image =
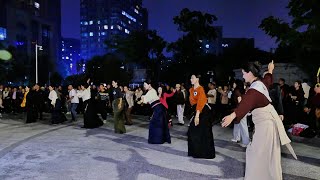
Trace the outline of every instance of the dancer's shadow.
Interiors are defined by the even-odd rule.
[[[148,144],[146,138],[126,134],[122,135],[114,134],[111,130],[105,129],[101,129],[97,130],[88,130],[87,135],[90,136],[94,135],[95,137],[112,141],[116,143],[121,144],[143,150],[151,150],[163,153],[167,153],[173,155],[179,156],[184,158],[188,158],[187,152],[174,149],[170,147],[160,145]],[[201,159],[197,159],[189,158],[191,162],[204,165],[220,167],[219,168],[223,175],[221,176],[215,176],[205,177],[210,179],[217,178],[219,179],[224,178],[238,178],[243,177],[244,173],[244,163],[233,158],[217,152],[215,154],[221,156],[222,161],[218,162],[213,160]],[[166,177],[170,179],[175,177]],[[180,177],[181,180],[185,178]],[[103,134],[107,135],[109,136],[104,136]],[[194,176],[189,177],[195,177]]]
[[[218,175],[207,175],[199,173],[191,172],[180,170],[167,168],[160,166],[151,164],[142,156],[135,150],[133,149],[127,149],[132,153],[131,156],[128,160],[124,161],[118,161],[111,158],[99,156],[92,158],[96,160],[104,162],[113,163],[117,164],[117,169],[119,176],[117,177],[121,180],[132,179],[138,179],[140,173],[141,174],[151,174],[155,175],[159,177],[170,179],[188,179],[192,180],[197,179],[221,179],[222,177]]]

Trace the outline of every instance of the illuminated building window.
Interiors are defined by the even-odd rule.
[[[89,24],[92,25],[93,23],[93,21],[89,21]]]
[[[113,29],[113,25],[111,25],[110,29]]]
[[[67,55],[65,59],[69,59],[69,57]]]
[[[136,9],[134,9],[135,13],[139,14],[139,11]]]
[[[208,45],[207,43],[205,47],[208,49],[210,47],[209,43]]]
[[[130,31],[126,29],[125,28],[125,33],[130,34]]]
[[[104,29],[108,30],[106,29],[108,29],[108,25],[104,25]]]
[[[93,32],[90,32],[89,36],[93,36]]]
[[[83,22],[84,25],[88,25],[88,22],[86,21]]]
[[[120,30],[122,30],[122,27],[119,25],[117,25],[117,28]]]
[[[100,24],[100,20],[99,21],[98,19],[97,24]]]
[[[136,19],[127,13],[128,12],[122,11],[122,15],[126,16],[126,17],[135,22],[136,22]]]

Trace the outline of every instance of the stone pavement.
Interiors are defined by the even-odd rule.
[[[122,135],[113,133],[113,127],[112,118],[108,117],[108,122],[101,128],[89,130],[80,128],[82,119],[76,123],[67,123],[60,125],[50,125],[44,121],[32,124],[24,124],[21,116],[5,116],[0,119],[0,180],[19,180],[23,179],[42,180],[109,180],[118,179],[123,180],[184,179],[243,179],[245,164],[245,149],[234,143],[230,142],[232,131],[231,127],[226,129],[214,125],[213,130],[215,138],[216,158],[211,160],[191,158],[187,156],[187,145],[186,138],[187,126],[174,125],[171,130],[172,144],[154,145],[147,143],[148,131],[148,121],[146,117],[140,116],[134,116],[134,126],[127,126],[127,133]],[[298,155],[298,162],[284,149],[282,163],[284,179],[320,179],[320,149],[317,143],[293,143],[293,147]],[[50,115],[46,114],[45,118],[49,119]]]

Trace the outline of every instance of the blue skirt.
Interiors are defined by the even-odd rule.
[[[155,102],[150,105],[153,107],[153,113],[152,117],[150,121],[149,128],[149,134],[148,143],[153,144],[162,144],[166,142],[169,143],[171,143],[171,139],[168,126],[168,121],[166,117],[166,111],[164,106],[158,101]]]

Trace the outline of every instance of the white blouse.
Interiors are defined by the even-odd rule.
[[[51,90],[53,91],[50,91],[48,98],[51,100],[51,104],[54,105],[56,104],[56,101],[58,98],[57,94],[55,90]]]
[[[90,87],[88,87],[88,88],[82,91],[78,91],[77,93],[77,97],[82,98],[83,101],[85,101],[91,98],[91,94]]]
[[[157,100],[159,100],[159,98],[155,89],[153,89],[149,90],[143,97],[142,95],[143,101],[143,103],[146,103],[144,104],[148,103],[150,104]]]

